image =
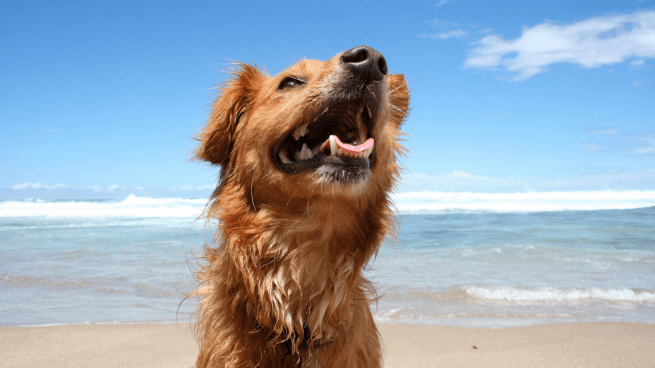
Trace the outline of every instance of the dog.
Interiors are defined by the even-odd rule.
[[[195,332],[200,348],[195,367],[382,367],[381,341],[369,306],[376,298],[375,291],[363,272],[395,225],[394,209],[389,194],[399,177],[398,157],[404,154],[400,128],[409,111],[409,91],[403,74],[389,74],[386,60],[380,52],[367,46],[359,46],[345,51],[326,61],[303,59],[275,76],[269,76],[254,66],[237,62],[229,80],[221,86],[206,125],[196,138],[200,142],[194,154],[196,158],[220,166],[219,182],[205,209],[206,221],[217,220],[218,228],[212,244],[206,244],[196,275],[200,285],[194,295],[200,299],[196,314]]]

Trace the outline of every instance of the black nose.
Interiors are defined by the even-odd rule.
[[[343,52],[339,61],[346,64],[352,71],[363,76],[370,76],[370,81],[377,81],[382,80],[384,76],[388,73],[388,70],[385,58],[379,51],[367,46],[359,46]]]

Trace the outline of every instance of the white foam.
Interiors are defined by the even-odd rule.
[[[532,288],[500,287],[476,286],[465,286],[464,289],[468,296],[480,299],[498,301],[523,302],[560,302],[593,301],[591,300],[613,302],[655,303],[655,294],[651,291],[636,291],[629,289],[612,289],[590,288],[585,289],[571,288],[556,288],[552,287]]]
[[[12,201],[0,202],[0,217],[68,217],[80,218],[103,217],[144,218],[186,218],[195,219],[201,214],[207,201],[206,199],[191,199],[169,198],[157,199],[130,195],[126,199],[116,202],[91,202],[85,201],[55,202],[33,201],[26,202]]]
[[[499,193],[437,192],[424,191],[397,193],[393,195],[394,204],[402,214],[462,211],[521,212],[579,210],[624,209],[631,209],[655,206],[655,191],[608,191],[574,192],[520,193]],[[0,202],[0,217],[108,217],[197,218],[201,213],[208,199],[156,198],[130,196],[121,201],[110,201],[104,202],[82,201],[58,202],[38,200]]]
[[[655,206],[655,191],[589,191],[559,192],[507,193],[439,192],[423,191],[419,192],[406,192],[393,195],[394,202],[399,211],[404,214],[431,212],[468,211],[514,212],[569,211],[615,209],[631,209]]]

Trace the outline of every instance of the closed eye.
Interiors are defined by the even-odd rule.
[[[281,83],[279,84],[278,89],[281,90],[287,89],[296,88],[305,84],[306,84],[306,82],[296,78],[292,77],[285,77],[287,78],[283,79]]]

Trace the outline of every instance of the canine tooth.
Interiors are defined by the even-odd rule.
[[[366,129],[364,126],[364,124],[362,124],[358,127],[359,133],[359,138],[361,142],[365,142],[366,140],[367,134]]]
[[[338,148],[335,140],[335,136],[334,135],[330,135],[329,139],[330,147],[330,155],[333,156],[336,154]]]
[[[373,150],[373,146],[370,147],[362,152],[363,159],[364,158],[368,158],[372,152]]]
[[[282,149],[279,153],[279,157],[284,164],[289,164],[293,162],[288,158],[286,150]]]
[[[357,124],[357,129],[359,137],[360,142],[365,142],[368,134],[367,129],[367,127],[363,120],[362,116],[362,112],[358,115]],[[363,106],[361,110],[363,113]]]

